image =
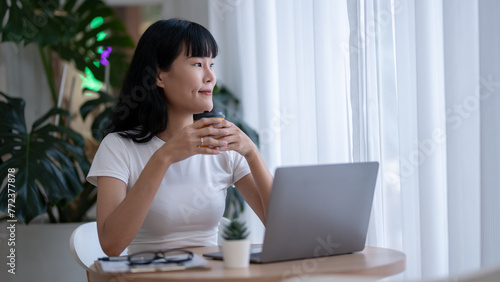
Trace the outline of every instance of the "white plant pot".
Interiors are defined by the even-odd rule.
[[[246,239],[241,240],[227,240],[223,241],[222,247],[224,264],[226,268],[245,268],[249,266],[250,254],[250,240]]]

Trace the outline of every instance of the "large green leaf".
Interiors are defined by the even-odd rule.
[[[51,207],[72,201],[83,189],[81,175],[86,175],[90,166],[84,151],[84,138],[69,127],[53,125],[47,122],[56,114],[69,117],[69,113],[61,109],[53,108],[32,124],[32,130],[28,133],[24,117],[24,100],[17,98],[12,98],[0,92],[1,96],[5,98],[7,102],[0,102],[1,115],[0,120],[0,157],[4,160],[0,165],[0,182],[5,183],[0,189],[0,210],[7,212],[8,195],[7,184],[4,180],[9,177],[7,173],[10,168],[16,169],[15,180],[16,201],[15,216],[24,222],[28,223],[35,217],[48,211]]]
[[[6,1],[0,1],[0,34],[1,33],[3,29],[3,27],[1,23],[3,23],[3,20],[5,16],[8,6]]]
[[[78,70],[84,72],[86,68],[90,69],[97,80],[104,81],[105,70],[102,66],[98,67],[94,63],[100,60],[99,48],[111,46],[113,50],[108,59],[111,68],[110,83],[113,87],[120,87],[124,74],[122,70],[127,69],[129,58],[127,50],[134,47],[134,43],[128,35],[123,24],[115,14],[112,9],[101,0],[85,0],[81,1],[69,0],[62,1],[58,0],[50,1],[28,0],[11,0],[10,5],[5,1],[0,1],[0,33],[3,41],[28,44],[35,43],[43,48],[47,47],[57,52],[62,59],[70,62],[74,62]],[[104,23],[91,29],[90,24],[96,17],[102,17]],[[108,34],[103,40],[98,41],[97,36],[100,32]],[[9,17],[4,26],[3,21],[4,17]]]
[[[0,18],[4,18],[8,12],[8,20],[4,26],[2,26],[2,42],[9,41],[16,43],[20,43],[23,39],[23,31],[24,25],[23,20],[24,16],[22,12],[22,9],[18,7],[17,3],[13,2],[8,8],[2,8],[3,14],[0,15]],[[7,6],[7,2],[3,4]],[[1,26],[3,22],[0,22],[0,26]]]
[[[64,41],[52,47],[64,60],[73,61],[79,70],[84,71],[86,67],[91,70],[95,78],[103,82],[105,73],[103,65],[98,67],[93,63],[100,61],[100,55],[98,51],[101,48],[111,46],[113,49],[108,58],[111,70],[110,81],[111,86],[118,88],[120,87],[124,76],[124,72],[128,67],[129,56],[126,49],[132,49],[135,45],[127,33],[123,24],[114,13],[112,9],[100,0],[85,0],[69,9],[65,11],[74,18],[77,23],[76,27],[76,32],[70,40]],[[90,28],[90,23],[97,17],[103,17],[103,23],[99,26],[93,29]],[[96,41],[96,35],[101,32],[108,34],[102,41]]]
[[[9,7],[4,0],[0,7],[0,18],[5,17],[8,13],[8,20],[4,27],[0,27],[3,34],[2,41],[12,41],[16,43],[22,42],[26,45],[32,42],[36,43],[41,46],[45,46],[49,45],[58,44],[61,39],[68,38],[74,31],[75,22],[73,18],[57,10],[58,6],[58,2],[54,1],[37,1],[19,0],[17,1],[12,1]]]
[[[90,113],[99,109],[104,105],[104,109],[95,117],[91,127],[93,137],[98,141],[101,141],[104,137],[105,129],[107,125],[112,112],[112,105],[115,99],[110,95],[103,91],[96,92],[86,88],[83,91],[83,93],[88,92],[92,92],[98,94],[98,98],[90,100],[84,103],[80,108],[80,113],[84,121]]]
[[[93,111],[98,107],[102,105],[104,105],[109,108],[114,101],[114,98],[110,95],[107,93],[103,91],[97,91],[97,92],[87,88],[86,88],[82,90],[82,93],[89,93],[89,92],[93,93],[98,94],[98,98],[87,101],[80,107],[80,113],[83,119],[85,120],[88,114]]]

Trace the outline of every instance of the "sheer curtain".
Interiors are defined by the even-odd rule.
[[[500,245],[490,238],[499,235],[498,221],[492,220],[498,209],[492,204],[498,200],[498,174],[492,171],[499,168],[499,144],[498,124],[500,117],[493,107],[499,103],[500,76],[498,54],[500,36],[497,19],[491,16],[499,12],[500,5],[493,1],[385,1],[367,0],[363,1],[349,1],[351,72],[351,93],[356,115],[353,115],[354,154],[361,160],[377,158],[382,164],[370,231],[369,244],[394,248],[406,252],[408,265],[405,278],[416,279],[455,275],[500,263],[498,252]]]
[[[342,43],[348,41],[349,35],[346,1],[314,1],[290,0],[272,1],[265,0],[249,1],[215,0],[210,3],[209,27],[219,43],[221,56],[216,60],[216,69],[219,81],[241,97],[244,117],[251,126],[257,129],[260,135],[260,150],[272,173],[277,166],[286,165],[345,162],[351,161],[350,118],[351,110],[349,104],[349,58],[341,50]],[[247,216],[253,227],[252,238],[255,242],[262,242],[263,227],[254,215]]]
[[[391,0],[260,1],[212,0],[209,6],[209,26],[221,45],[221,57],[217,62],[218,79],[241,97],[246,120],[260,132],[261,150],[271,170],[281,165],[327,163],[376,160],[381,163],[367,245],[400,249],[407,255],[407,270],[395,279],[425,279],[465,273],[483,267],[500,264],[500,229],[494,215],[499,214],[500,122],[500,19],[500,4],[493,0],[470,1],[432,0],[405,1]],[[248,215],[255,228],[254,241],[262,240],[262,227]]]
[[[349,138],[350,114],[348,88],[348,59],[340,49],[342,42],[348,41],[349,31],[346,1],[291,1],[287,0],[275,1],[242,1],[216,0],[211,3],[210,27],[220,45],[221,57],[217,59],[216,66],[220,82],[226,85],[242,98],[243,116],[251,125],[259,130],[261,142],[261,150],[271,170],[280,165],[291,164],[318,163],[349,161],[351,152]]]

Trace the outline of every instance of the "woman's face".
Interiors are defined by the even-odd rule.
[[[172,113],[184,113],[193,114],[211,110],[213,108],[212,95],[212,91],[216,82],[216,78],[213,66],[214,62],[211,57],[191,57],[186,55],[185,46],[179,55],[172,63],[170,70],[166,71],[159,70],[157,81],[157,85],[163,89],[166,96],[169,109]]]

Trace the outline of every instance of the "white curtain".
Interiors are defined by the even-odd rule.
[[[456,275],[500,263],[498,252],[500,245],[491,239],[499,235],[498,221],[492,218],[498,213],[494,204],[499,198],[498,186],[499,148],[498,124],[500,117],[492,105],[499,105],[500,72],[498,66],[500,36],[497,16],[500,6],[496,1],[380,1],[368,0],[364,1],[349,1],[351,28],[355,28],[356,36],[351,37],[351,43],[361,51],[354,54],[359,62],[351,65],[351,71],[359,74],[351,83],[351,91],[360,101],[355,107],[367,105],[360,115],[353,117],[353,124],[359,125],[359,133],[353,132],[359,141],[360,161],[378,155],[382,164],[380,184],[375,203],[369,243],[402,250],[408,257],[408,265],[405,277],[416,279]]]
[[[497,221],[500,177],[500,56],[500,4],[494,0],[406,0],[308,0],[287,1],[283,0],[211,0],[209,7],[209,26],[221,46],[221,56],[216,62],[219,81],[241,97],[246,120],[260,132],[261,150],[272,172],[279,165],[327,163],[376,160],[381,164],[367,244],[403,251],[407,256],[407,270],[395,279],[425,279],[465,273],[487,266],[500,264],[500,229]],[[249,215],[257,231],[253,241],[261,240],[262,227]]]
[[[241,97],[244,117],[249,124],[258,130],[260,138],[260,150],[272,172],[277,166],[286,165],[346,162],[351,161],[349,89],[349,58],[341,50],[342,42],[347,42],[349,37],[349,28],[346,1],[314,1],[290,0],[272,1],[264,0],[252,1],[214,0],[210,4],[209,26],[220,46],[220,56],[216,61],[216,71],[220,82]],[[252,238],[254,242],[262,242],[263,234],[263,227],[255,216],[248,215],[248,221],[252,222]]]
[[[342,1],[291,1],[287,0],[275,1],[243,1],[215,0],[211,5],[210,28],[221,46],[221,58],[217,60],[216,65],[219,81],[226,85],[241,97],[244,117],[251,125],[259,130],[261,150],[271,170],[280,165],[287,164],[321,163],[349,161],[350,157],[349,125],[348,86],[348,59],[340,50],[341,43],[349,40],[346,2]],[[338,46],[334,50],[330,46]]]

